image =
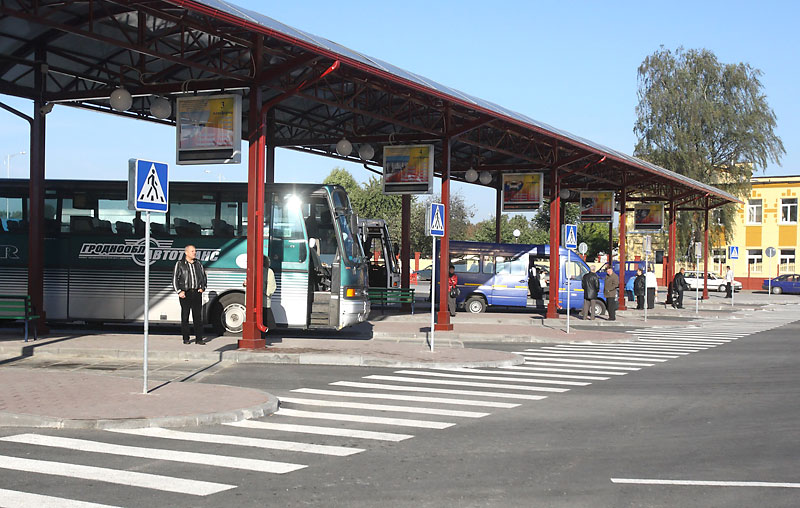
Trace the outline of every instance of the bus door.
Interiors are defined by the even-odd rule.
[[[277,325],[301,328],[308,327],[309,305],[309,263],[308,246],[304,230],[300,203],[294,203],[298,198],[292,195],[286,196],[271,194],[267,201],[273,204],[267,209],[268,236],[269,240],[267,253],[270,259],[270,266],[274,273],[276,282],[276,290],[272,297],[272,312]]]
[[[528,271],[528,255],[518,255],[516,256],[495,256],[495,276],[492,283],[492,287],[490,304],[495,305],[513,306],[526,307],[529,288],[527,275]]]

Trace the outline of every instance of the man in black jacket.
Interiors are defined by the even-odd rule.
[[[688,284],[685,280],[685,274],[684,276],[685,269],[681,268],[679,272],[675,276],[673,280],[673,288],[676,293],[677,291],[677,300],[673,300],[673,307],[681,309],[683,308],[683,295],[685,290],[689,290],[690,288]]]
[[[637,304],[637,310],[644,310],[644,304],[646,288],[646,278],[643,273],[641,268],[637,269],[637,274],[634,280],[634,294],[636,298]]]
[[[181,308],[181,325],[184,344],[190,344],[189,312],[191,311],[197,345],[204,345],[202,311],[202,293],[206,289],[207,279],[203,266],[196,258],[196,248],[192,245],[187,245],[184,250],[184,257],[176,262],[173,275],[173,287],[178,295]]]
[[[584,292],[584,302],[581,315],[581,319],[586,319],[587,313],[590,317],[588,319],[593,320],[595,316],[595,303],[598,298],[599,290],[599,277],[594,271],[594,267],[590,265],[590,271],[584,275],[581,281],[581,285]]]

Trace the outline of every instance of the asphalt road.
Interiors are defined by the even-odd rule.
[[[442,429],[305,419],[289,414],[263,420],[414,435],[398,441],[271,431],[222,426],[186,430],[196,433],[293,440],[307,439],[319,444],[364,451],[345,456],[302,453],[94,431],[2,429],[0,444],[0,488],[120,506],[374,506],[379,504],[401,507],[437,506],[668,507],[718,506],[733,507],[796,507],[800,502],[800,432],[797,390],[800,380],[800,324],[794,323],[775,329],[716,344],[703,343],[714,338],[696,338],[708,348],[575,387],[561,393],[542,393],[544,400],[503,399],[517,408],[448,406],[444,404],[367,399],[356,401],[491,413],[483,417],[427,416],[382,411],[382,416],[456,424]],[[207,377],[202,381],[265,388],[281,397],[326,398],[293,389],[370,391],[331,383],[391,383],[363,376],[402,376],[391,369],[257,365],[237,365]],[[165,492],[23,471],[9,467],[6,457],[60,462],[191,479],[206,484],[214,482],[236,487],[207,495]],[[239,458],[220,467],[198,466],[187,462],[140,458],[30,444],[15,435],[67,437],[145,449],[181,450]],[[282,475],[242,470],[244,459],[280,461],[308,466]],[[341,407],[319,407],[284,402],[281,409],[363,415],[377,413]],[[502,345],[512,349],[534,349],[534,354],[551,355],[542,345]],[[680,485],[675,482],[739,482],[744,486]],[[328,400],[352,401],[357,399],[327,396]],[[413,396],[446,396],[406,391]],[[475,396],[468,398],[497,401],[502,399]],[[512,390],[473,388],[498,393]]]

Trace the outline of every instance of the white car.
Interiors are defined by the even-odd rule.
[[[726,292],[726,283],[724,277],[720,277],[712,273],[708,274],[708,289],[712,291]],[[703,290],[703,282],[702,278],[698,278],[698,272],[692,271],[685,271],[685,280],[692,290],[696,290],[699,283],[699,289]],[[739,281],[733,280],[733,287],[734,291],[740,291],[743,286]]]

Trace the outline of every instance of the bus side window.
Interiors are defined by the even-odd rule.
[[[302,221],[302,215],[299,210],[292,211],[289,207],[284,204],[279,196],[275,196],[271,213],[270,238],[269,250],[271,259],[284,263],[290,263],[305,262],[307,255],[307,246]],[[280,269],[278,264],[274,269]]]
[[[588,270],[585,265],[582,264],[575,261],[570,261],[565,263],[565,271],[567,276],[572,280],[581,280],[584,274],[588,273]]]
[[[479,268],[480,256],[468,254],[452,253],[451,256],[451,264],[453,264],[456,273],[477,273]]]
[[[496,263],[496,268],[497,274],[522,275],[527,275],[528,265],[526,257],[509,258],[500,256],[495,257]]]
[[[483,274],[495,274],[495,267],[494,258],[491,256],[485,255],[487,256],[483,256]]]

